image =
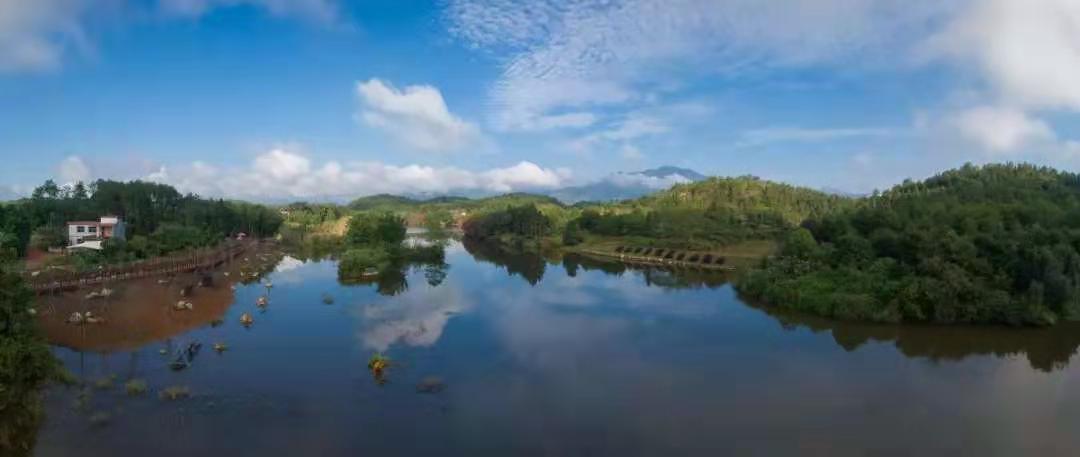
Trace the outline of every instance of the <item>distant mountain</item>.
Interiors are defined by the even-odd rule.
[[[693,170],[671,166],[662,166],[656,168],[633,172],[622,172],[611,174],[596,182],[580,186],[567,187],[547,192],[552,196],[567,204],[571,204],[582,201],[615,201],[636,198],[661,190],[667,189],[676,184],[701,181],[708,177]]]
[[[351,201],[347,206],[352,209],[362,211],[408,211],[423,207],[441,207],[447,209],[471,209],[487,207],[494,207],[503,208],[509,206],[517,206],[530,203],[539,205],[550,204],[559,205],[558,201],[551,196],[519,192],[473,198],[458,196],[436,196],[432,197],[402,196],[387,194],[379,194],[357,198]]]

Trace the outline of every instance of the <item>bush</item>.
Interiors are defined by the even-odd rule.
[[[405,220],[391,213],[384,213],[380,215],[362,214],[355,215],[350,219],[345,237],[346,243],[352,246],[398,246],[404,241],[406,234]]]

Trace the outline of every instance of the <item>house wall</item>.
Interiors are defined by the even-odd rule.
[[[68,230],[69,246],[79,244],[84,238],[91,237],[97,237],[101,236],[98,225],[84,224],[68,224]]]

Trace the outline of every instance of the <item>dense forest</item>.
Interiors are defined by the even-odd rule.
[[[684,249],[707,248],[732,244],[751,239],[777,239],[807,218],[854,206],[854,200],[827,194],[810,189],[769,182],[752,177],[714,178],[699,182],[677,185],[668,190],[637,199],[614,203],[580,203],[573,206],[528,204],[509,207],[474,216],[464,226],[467,235],[481,239],[507,235],[513,238],[540,238],[551,235],[561,236],[562,244],[575,245],[585,241],[592,235],[603,237],[632,237],[647,240],[650,245]]]
[[[87,185],[79,183],[69,186],[59,186],[50,180],[34,190],[31,197],[0,205],[0,252],[9,257],[19,257],[25,255],[29,247],[43,248],[64,246],[67,241],[66,222],[74,220],[95,220],[104,215],[120,216],[127,226],[127,243],[111,246],[107,253],[111,260],[127,260],[158,255],[177,250],[213,244],[230,235],[241,232],[256,236],[268,236],[277,232],[283,220],[276,211],[265,206],[248,203],[206,199],[190,194],[184,195],[171,186],[141,181],[124,182],[99,180]]]
[[[712,178],[699,182],[675,185],[670,189],[637,199],[611,205],[596,205],[586,208],[572,229],[605,236],[634,236],[652,239],[667,247],[688,249],[730,244],[750,239],[772,239],[780,236],[807,218],[818,216],[854,205],[854,200],[824,193],[820,191],[762,180],[751,176],[730,178]]]
[[[888,191],[864,199],[852,208],[807,218],[800,229],[788,233],[780,256],[767,260],[762,268],[741,277],[740,288],[745,294],[777,305],[837,318],[883,321],[926,321],[944,323],[1050,324],[1059,320],[1080,318],[1080,175],[1035,166],[1006,164],[979,167],[968,165],[919,182],[907,181]]]

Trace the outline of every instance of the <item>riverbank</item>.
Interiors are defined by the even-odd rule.
[[[669,247],[664,240],[654,240],[637,237],[591,237],[579,245],[561,247],[564,252],[603,257],[610,260],[618,260],[634,263],[651,263],[681,266],[691,266],[709,269],[726,270],[746,269],[755,266],[764,258],[775,253],[777,249],[777,243],[770,240],[751,240],[725,246],[717,246],[706,249],[681,249]]]

